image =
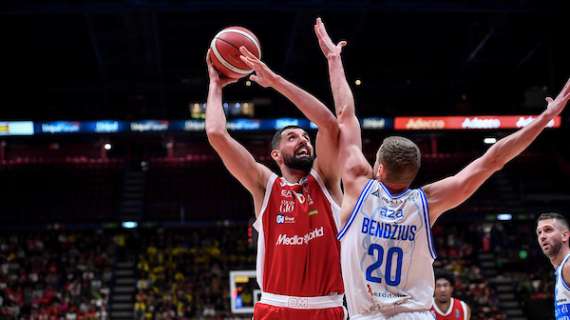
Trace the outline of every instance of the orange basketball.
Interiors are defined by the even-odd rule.
[[[232,26],[222,30],[215,36],[210,45],[211,51],[210,57],[216,70],[226,77],[236,79],[243,77],[249,74],[253,71],[239,58],[241,54],[239,50],[240,46],[244,46],[253,54],[260,59],[261,55],[261,48],[257,37],[249,30],[245,28],[237,26]]]

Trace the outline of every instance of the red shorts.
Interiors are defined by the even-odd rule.
[[[258,302],[254,305],[254,313],[253,320],[298,320],[302,319],[313,320],[345,320],[346,316],[344,307],[337,307],[321,309],[296,309],[284,307],[278,307]]]

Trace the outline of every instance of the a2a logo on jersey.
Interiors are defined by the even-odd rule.
[[[379,211],[381,217],[388,220],[394,221],[403,218],[404,214],[403,215],[403,210],[401,209],[394,210],[387,207],[381,207]]]
[[[295,217],[292,217],[281,214],[278,214],[276,217],[276,223],[279,224],[284,224],[295,223]]]

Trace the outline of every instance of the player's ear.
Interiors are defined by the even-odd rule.
[[[274,149],[273,149],[270,154],[272,159],[277,162],[278,162],[281,157],[280,152],[278,150]]]
[[[562,233],[562,239],[563,243],[568,244],[570,237],[570,231],[568,230],[564,230]]]
[[[378,163],[376,173],[375,171],[375,176],[381,179],[381,180],[385,180],[383,178],[385,175],[385,167],[381,164],[383,163]]]

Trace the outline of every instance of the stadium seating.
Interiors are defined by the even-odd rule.
[[[111,281],[114,250],[113,242],[105,241],[105,235],[95,231],[67,232],[54,230],[50,231],[18,232],[1,232],[0,237],[0,319],[29,319],[33,320],[54,319],[108,319],[107,306],[110,291],[109,282]]]

